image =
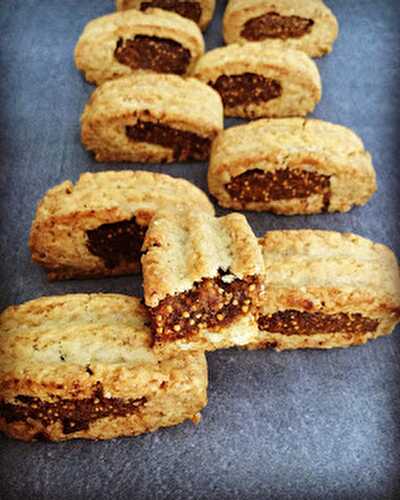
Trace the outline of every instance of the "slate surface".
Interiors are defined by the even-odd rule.
[[[188,424],[133,439],[120,439],[113,442],[21,443],[0,437],[0,497],[6,499],[264,499],[368,499],[399,498],[400,486],[400,338],[398,334],[357,348],[327,352],[218,352],[208,355],[210,375],[209,404],[198,427]],[[0,110],[1,308],[46,294],[103,291],[141,293],[140,279],[133,278],[48,284],[44,273],[31,263],[26,241],[37,201],[47,189],[68,178],[76,180],[82,171],[100,171],[114,166],[95,163],[79,144],[79,116],[92,89],[73,67],[72,50],[86,21],[113,10],[111,0],[3,0],[0,5]],[[339,18],[341,33],[332,55],[318,61],[324,85],[324,97],[314,116],[351,126],[360,134],[373,154],[380,190],[368,205],[345,214],[287,218],[262,214],[248,214],[251,224],[259,236],[268,229],[309,227],[353,232],[387,244],[400,254],[399,208],[400,52],[400,3],[395,0],[330,0],[329,4]],[[146,167],[193,180],[199,186],[205,188],[206,164]],[[208,48],[221,44],[220,23],[225,2],[218,0],[218,11],[206,35]]]

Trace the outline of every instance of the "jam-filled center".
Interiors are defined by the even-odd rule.
[[[255,169],[249,170],[231,179],[229,183],[224,186],[233,199],[244,204],[250,202],[267,202],[273,200],[286,200],[298,198],[304,198],[318,194],[323,196],[323,209],[328,210],[330,199],[330,177],[306,170],[285,168],[287,169],[278,169],[272,172],[266,172],[260,169]]]
[[[133,38],[125,39],[119,38],[114,53],[115,57],[120,63],[128,66],[133,69],[146,69],[163,73],[172,73],[181,75],[185,74],[190,63],[191,57],[190,50],[186,49],[179,43],[170,39],[144,35],[137,35]]]
[[[257,300],[261,289],[261,282],[257,276],[248,276],[241,280],[222,272],[215,278],[206,278],[195,284],[191,290],[174,296],[170,296],[161,301],[157,307],[150,309],[152,329],[156,340],[164,342],[186,337],[187,338],[197,334],[200,329],[211,328],[215,330],[228,326],[239,317],[247,314],[252,311]]]
[[[282,88],[279,81],[256,74],[247,72],[239,75],[222,75],[214,82],[209,82],[209,85],[213,87],[221,96],[224,106],[231,107],[269,101],[278,97],[282,94]]]
[[[250,41],[259,41],[268,38],[279,38],[285,40],[291,38],[299,38],[311,32],[314,22],[313,20],[293,15],[287,16],[283,16],[275,12],[269,12],[265,14],[251,19],[246,22],[241,32],[241,36]]]
[[[197,23],[199,22],[201,17],[202,11],[201,6],[198,2],[194,1],[168,0],[154,0],[150,1],[141,2],[140,6],[140,10],[143,11],[147,10],[149,8],[160,8],[166,10],[172,11],[182,16],[192,20]]]
[[[149,122],[139,120],[135,125],[126,127],[126,133],[129,138],[139,142],[145,142],[162,146],[173,150],[173,157],[174,161],[195,160],[203,161],[208,159],[211,147],[211,139],[203,137],[191,132],[175,129],[165,124]]]
[[[61,422],[64,434],[68,434],[88,429],[90,422],[109,416],[116,417],[126,416],[132,414],[138,410],[146,401],[145,397],[138,399],[105,398],[103,392],[103,388],[101,384],[97,382],[93,394],[90,398],[80,399],[62,399],[57,396],[53,402],[43,401],[39,398],[23,395],[15,397],[19,404],[0,402],[0,417],[5,418],[6,422],[23,421],[30,419],[38,420],[46,427],[57,422]]]
[[[86,231],[87,239],[87,249],[94,255],[101,258],[107,268],[112,269],[123,263],[136,262],[140,260],[142,247],[147,229],[147,226],[139,226],[134,217],[130,220],[122,221],[114,223],[104,224],[95,229]]]
[[[357,313],[350,313],[324,314],[319,312],[313,313],[295,310],[284,310],[265,316],[261,316],[258,320],[258,325],[261,330],[273,333],[280,333],[286,335],[311,335],[321,333],[348,333],[350,334],[375,332],[380,322]]]

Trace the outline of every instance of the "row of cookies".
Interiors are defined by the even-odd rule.
[[[298,118],[274,119],[263,119],[223,130],[223,118],[221,101],[217,93],[208,86],[194,79],[183,79],[175,75],[158,75],[137,74],[105,83],[96,89],[85,108],[81,120],[81,139],[88,150],[93,151],[98,161],[148,162],[153,163],[209,159],[208,182],[210,192],[223,207],[244,210],[266,210],[283,214],[291,214],[346,211],[355,205],[364,205],[376,191],[376,176],[370,156],[359,137],[347,128],[319,120]],[[297,103],[294,92],[292,103]]]
[[[171,75],[155,76],[155,72],[190,73],[216,90],[222,100],[225,115],[251,118],[270,117],[304,116],[313,110],[321,95],[321,83],[317,67],[305,53],[285,47],[256,42],[216,49],[197,59],[204,50],[204,43],[200,32],[194,24],[173,13],[150,9],[144,13],[134,10],[102,17],[89,23],[79,41],[75,52],[77,67],[84,71],[88,79],[98,83],[118,77],[117,81],[105,83],[94,92],[82,116],[82,142],[101,161],[162,162],[209,159],[212,141],[223,128],[223,114],[216,94],[191,79],[181,80]],[[239,209],[264,210],[286,214],[317,213],[323,211],[348,211],[354,204],[365,204],[376,190],[376,180],[370,157],[359,138],[345,128],[322,122],[294,120],[274,122],[270,121],[234,129],[220,135],[213,150],[209,172],[209,189],[223,207]],[[317,1],[309,14],[320,31],[325,24],[338,28],[336,19]],[[104,32],[103,42],[99,43],[98,32]],[[282,17],[288,14],[282,1]],[[231,3],[226,13],[236,11]],[[296,40],[304,37],[294,36],[285,39]],[[135,73],[130,77],[120,78],[130,72]]]
[[[78,41],[75,51],[76,67],[82,71],[88,81],[99,85],[107,81],[135,73],[170,74],[195,77],[214,88],[221,96],[226,116],[237,116],[246,118],[304,116],[313,110],[321,97],[321,83],[318,68],[308,55],[300,50],[265,42],[234,44],[204,53],[204,40],[200,31],[194,23],[176,14],[158,9],[151,9],[144,12],[133,10],[107,15],[89,22]]]
[[[356,314],[362,313],[366,304],[370,304],[374,316],[386,310],[397,315],[399,272],[395,256],[387,249],[356,236],[320,231],[284,231],[268,232],[258,243],[244,217],[238,213],[215,219],[213,207],[203,192],[186,180],[144,171],[85,173],[74,186],[69,180],[50,190],[38,205],[37,213],[31,229],[30,244],[33,261],[43,266],[51,280],[125,275],[140,271],[142,263],[146,304],[151,308],[167,297],[182,292],[180,280],[193,285],[217,276],[220,288],[232,283],[225,276],[229,269],[235,279],[245,277],[249,287],[257,282],[266,269],[263,286],[268,289],[265,298],[268,309],[276,301],[275,312],[284,311],[289,307],[310,313],[326,311],[335,314],[343,312],[342,307],[354,305]],[[250,297],[240,287],[234,293],[242,297],[235,306],[236,314]],[[203,308],[211,314],[215,313],[214,306],[219,307],[217,300],[212,305],[208,300]],[[383,294],[377,301],[371,299],[368,287],[375,295],[379,289]],[[176,324],[182,327],[179,317],[167,333],[173,338]],[[349,343],[359,343],[360,336],[349,335]],[[198,330],[189,329],[189,337],[198,337]],[[203,294],[197,290],[199,297],[190,301],[198,304]],[[324,345],[332,346],[332,338],[328,336]],[[357,333],[349,323],[347,333]],[[158,339],[157,325],[153,325],[155,338]],[[384,290],[390,290],[389,297],[385,299]],[[260,286],[252,286],[257,295]],[[341,293],[337,291],[342,285],[346,285]],[[332,291],[332,301],[326,299]],[[278,348],[286,348],[284,341]],[[172,316],[176,318],[175,307]],[[162,258],[161,264],[156,260]]]
[[[39,203],[31,229],[29,242],[33,260],[46,269],[50,280],[56,280],[102,276],[117,276],[139,271],[142,248],[147,229],[153,217],[159,213],[174,210],[185,212],[193,209],[213,215],[214,208],[205,193],[186,180],[171,177],[164,174],[141,171],[108,171],[96,173],[84,173],[75,184],[69,181],[64,182],[49,190]],[[351,196],[340,198],[340,194],[320,192],[307,199],[296,201],[305,203],[300,208],[310,210],[317,209],[321,203],[342,203],[342,209],[351,200]],[[275,200],[275,209],[288,212],[297,208],[292,202]],[[342,189],[350,189],[355,172],[351,171]],[[234,193],[235,181],[231,179],[228,185],[227,195]],[[253,193],[262,185],[261,175],[257,173],[259,186],[250,186]],[[238,198],[237,205],[241,208],[245,200]],[[215,180],[215,190],[220,186]],[[226,195],[221,191],[221,197]],[[259,206],[255,203],[252,207]]]
[[[229,0],[225,12],[223,20],[223,35],[226,44],[272,40],[281,46],[294,48],[305,52],[313,57],[319,57],[331,51],[338,32],[338,26],[336,18],[327,6],[320,0],[272,0]],[[144,12],[152,8],[157,8],[176,13],[197,23],[202,30],[206,29],[213,16],[215,5],[215,0],[116,0],[116,8],[120,11],[135,9]]]
[[[204,204],[205,210],[159,210],[152,216],[144,238],[142,260],[145,306],[136,298],[110,294],[81,294],[43,298],[6,309],[0,316],[0,429],[9,435],[24,440],[40,438],[59,440],[78,438],[103,439],[126,435],[134,435],[179,423],[186,419],[198,420],[200,411],[207,402],[207,368],[204,351],[236,346],[252,349],[272,347],[278,349],[345,347],[360,344],[391,332],[400,319],[400,273],[395,256],[388,248],[355,235],[313,230],[270,231],[258,241],[243,215],[233,214],[217,219]]]
[[[164,257],[169,266],[181,265],[191,272],[199,271],[200,265],[210,259],[208,252],[216,256],[212,273],[236,267],[234,263],[223,263],[228,257],[233,258],[238,242],[250,241],[245,252],[239,249],[238,256],[248,268],[240,270],[240,277],[261,273],[261,251],[255,250],[256,240],[243,216],[235,214],[219,219],[214,218],[214,209],[204,193],[186,180],[173,178],[167,175],[140,171],[108,172],[84,174],[74,186],[69,180],[50,190],[39,204],[36,216],[31,229],[30,244],[33,260],[45,267],[51,280],[124,275],[140,271],[140,262],[147,264],[143,269],[148,305],[154,305],[151,299],[167,286],[170,296],[180,288],[173,288],[176,277],[182,278],[186,272],[174,267],[154,269],[152,253],[172,252],[170,257]],[[266,285],[270,294],[273,287],[293,289],[302,287],[301,279],[311,283],[325,280],[327,288],[332,289],[347,279],[353,289],[360,288],[357,282],[365,278],[367,269],[377,268],[373,275],[376,283],[368,282],[372,290],[390,288],[395,296],[398,273],[396,260],[391,252],[355,236],[342,236],[316,231],[280,231],[267,233],[260,246],[265,246]],[[214,276],[207,274],[191,276],[193,283]],[[308,302],[306,294],[294,301],[293,305]],[[229,224],[233,237],[224,236],[225,224]],[[157,276],[150,286],[145,278],[149,274]],[[306,304],[303,310],[311,312],[311,306]],[[329,258],[332,258],[332,272],[329,271]],[[179,235],[178,242],[172,239],[174,235]],[[221,257],[224,244],[225,257]],[[276,262],[270,260],[275,253]],[[340,304],[345,305],[347,295]],[[196,205],[196,213],[190,209]],[[186,256],[180,254],[185,249]],[[293,263],[289,257],[293,253]],[[350,266],[354,267],[355,277]],[[163,236],[157,236],[160,230]],[[345,262],[339,265],[341,258]]]
[[[88,79],[98,83],[134,71],[134,75],[101,85],[93,94],[82,116],[82,143],[95,154],[97,161],[118,161],[145,162],[205,160],[211,155],[209,174],[209,190],[225,208],[264,210],[288,214],[349,210],[354,204],[365,204],[376,190],[376,178],[369,154],[365,152],[362,142],[351,131],[328,123],[302,120],[258,122],[254,125],[234,128],[222,134],[223,118],[217,96],[191,79],[183,81],[171,75],[154,76],[154,72],[173,72],[170,65],[181,59],[182,53],[170,49],[171,38],[192,55],[178,73],[182,74],[194,66],[190,73],[216,90],[221,98],[225,115],[252,118],[269,117],[303,116],[313,110],[321,95],[321,83],[317,67],[303,52],[263,43],[248,43],[216,49],[197,59],[204,50],[204,43],[198,29],[197,47],[190,46],[196,26],[174,14],[157,10],[146,10],[146,15],[136,9],[93,20],[86,28],[76,48],[76,65],[85,72]],[[311,17],[317,19],[318,30],[327,23],[337,26],[335,18],[316,2]],[[107,33],[103,44],[98,42],[98,31]],[[121,50],[130,56],[120,65]],[[219,133],[219,138],[211,153],[211,145]],[[160,46],[169,40],[167,52]],[[304,37],[285,37],[291,41]],[[155,40],[155,32],[164,35]],[[235,10],[230,3],[227,13]],[[153,37],[144,43],[142,37]],[[133,33],[135,40],[127,38]],[[282,16],[289,14],[283,9]]]

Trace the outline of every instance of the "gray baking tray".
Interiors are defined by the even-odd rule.
[[[259,352],[221,351],[209,354],[209,402],[200,425],[187,424],[139,437],[119,439],[107,442],[23,443],[0,437],[0,497],[6,499],[297,499],[369,499],[400,498],[400,332],[360,347],[333,351]],[[79,138],[79,116],[92,89],[73,67],[73,49],[82,29],[88,20],[114,10],[112,0],[1,0],[0,5],[0,98],[1,308],[45,295],[95,291],[141,294],[140,277],[48,283],[44,271],[32,264],[26,242],[37,202],[48,188],[67,179],[76,180],[81,172],[109,169],[143,168],[184,177],[206,189],[206,164],[144,166],[97,164],[81,146]],[[286,217],[249,213],[249,221],[258,235],[275,228],[318,228],[353,232],[389,245],[400,254],[399,196],[400,124],[400,3],[396,0],[329,0],[329,5],[339,18],[341,32],[332,54],[318,61],[323,81],[323,98],[314,116],[349,126],[359,133],[372,153],[378,174],[379,190],[367,206],[342,214],[301,217]],[[205,36],[209,48],[222,44],[221,19],[226,2],[217,0],[217,13]]]

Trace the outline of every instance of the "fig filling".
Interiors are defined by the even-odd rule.
[[[290,38],[299,38],[311,32],[314,24],[313,20],[294,15],[288,16],[283,16],[275,12],[269,12],[265,14],[248,20],[245,24],[240,35],[250,41],[258,41],[270,38],[279,38],[283,40],[286,40]]]
[[[140,262],[141,250],[147,229],[147,226],[141,226],[136,223],[135,216],[131,220],[127,220],[114,223],[104,224],[95,229],[86,231],[87,239],[87,249],[94,255],[101,258],[108,269],[113,269],[123,263]]]
[[[330,177],[301,169],[279,169],[272,172],[266,172],[260,169],[252,169],[232,178],[230,182],[224,186],[233,200],[245,204],[251,202],[268,202],[274,200],[287,200],[299,198],[307,198],[312,195],[322,195],[323,203],[323,210],[326,211],[329,207],[331,191],[330,188]]]
[[[198,2],[194,1],[168,0],[151,0],[153,1],[141,2],[140,9],[141,11],[145,11],[149,8],[160,8],[165,10],[172,11],[176,13],[197,23],[199,22],[201,17],[202,11],[201,6]]]
[[[133,69],[146,69],[162,73],[172,73],[180,75],[185,74],[190,63],[191,57],[190,51],[174,40],[153,36],[141,35],[137,35],[133,38],[128,39],[118,38],[117,45],[114,54],[119,63],[126,65]]]
[[[198,334],[200,330],[209,328],[214,330],[218,330],[229,325],[242,316],[252,313],[262,288],[261,281],[258,276],[250,276],[240,279],[221,271],[216,278],[205,278],[200,282],[195,284],[192,289],[174,296],[169,296],[164,299],[154,308],[150,309],[152,330],[156,341],[167,342],[182,338],[188,338]]]
[[[63,399],[59,397],[55,398],[54,402],[43,401],[40,399],[32,396],[20,395],[15,398],[19,404],[0,402],[0,417],[5,418],[7,423],[18,421],[25,421],[29,419],[38,420],[46,427],[51,425],[57,422],[61,422],[64,434],[68,434],[83,430],[88,430],[90,422],[106,417],[121,417],[131,415],[147,402],[145,397],[138,399],[106,398],[104,396],[102,384],[97,383],[94,391],[92,397],[83,399]]]
[[[357,313],[339,313],[335,314],[311,313],[303,311],[293,310],[284,310],[266,316],[262,316],[258,319],[258,323],[260,330],[267,331],[271,333],[279,333],[290,336],[293,335],[312,335],[320,333],[334,333],[361,334],[371,332],[375,332],[380,322]]]
[[[253,73],[245,73],[240,75],[222,75],[214,82],[209,82],[209,85],[213,87],[221,96],[224,106],[228,107],[232,107],[240,105],[246,105],[254,103],[266,102],[279,97],[282,93],[282,88],[279,81]]]
[[[204,161],[208,159],[210,154],[211,144],[210,138],[200,136],[191,132],[175,129],[166,125],[138,120],[135,125],[126,127],[126,133],[129,138],[139,142],[145,142],[162,146],[173,150],[173,157],[174,161],[194,160]]]

